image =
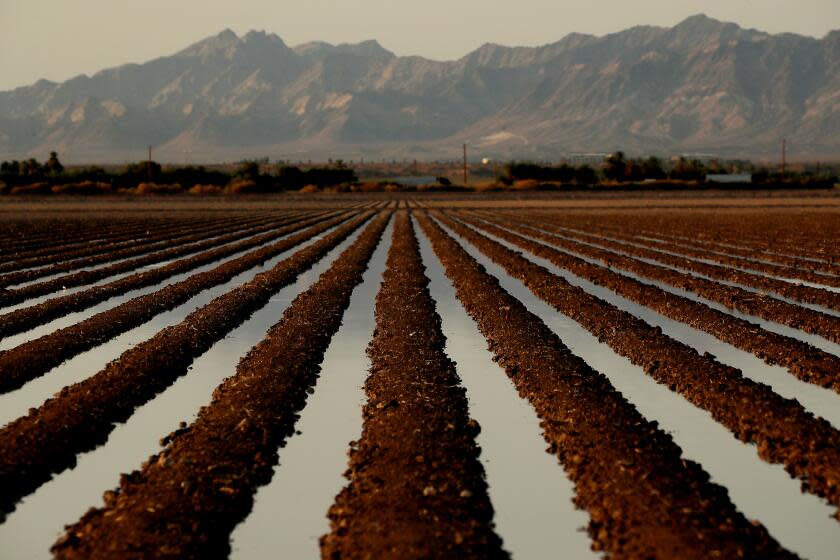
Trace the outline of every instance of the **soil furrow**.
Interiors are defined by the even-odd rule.
[[[37,304],[22,308],[0,315],[0,338],[20,333],[75,311],[80,311],[114,297],[137,289],[155,285],[172,277],[235,254],[264,244],[284,235],[304,228],[323,219],[323,217],[295,219],[278,223],[279,228],[257,236],[203,252],[158,268],[137,273],[100,286],[96,286],[69,295],[52,298]],[[0,352],[0,363],[4,354]]]
[[[55,237],[56,225],[60,224],[66,227],[67,232],[71,234],[74,243],[81,243],[96,239],[137,231],[137,228],[152,224],[163,225],[168,221],[158,216],[151,217],[147,216],[138,217],[134,216],[113,220],[112,216],[58,217],[54,215],[46,219],[33,219],[26,216],[22,221],[12,222],[8,227],[9,231],[2,238],[2,243],[15,243],[25,247],[46,243],[65,244],[70,242]],[[199,216],[186,219],[192,222],[209,222],[225,218],[210,216]]]
[[[587,293],[502,245],[460,223],[444,217],[445,223],[513,276],[521,280],[535,295],[574,320],[616,352],[642,368],[647,374],[699,407],[709,412],[715,420],[729,429],[739,440],[756,445],[760,457],[768,462],[783,464],[788,473],[801,481],[804,490],[826,499],[836,507],[840,507],[840,433],[826,421],[807,412],[797,401],[780,397],[767,386],[744,377],[739,370],[719,363],[709,354],[701,355],[692,348],[668,337],[657,328]]]
[[[22,386],[25,382],[44,374],[70,357],[106,342],[115,336],[147,321],[159,313],[174,308],[204,290],[227,281],[238,274],[254,267],[333,227],[346,219],[346,214],[338,217],[320,222],[302,232],[246,254],[234,260],[146,295],[140,296],[71,326],[22,344],[4,352],[0,352],[0,392],[5,393]],[[307,225],[303,223],[295,226],[289,226],[290,230],[303,229]]]
[[[66,245],[72,242],[78,244],[128,234],[135,234],[150,229],[178,227],[185,224],[196,225],[207,225],[215,223],[224,223],[232,219],[240,219],[254,216],[239,212],[235,213],[203,214],[176,212],[165,217],[157,214],[144,214],[129,213],[125,215],[118,213],[104,215],[93,212],[82,216],[53,217],[49,219],[23,218],[29,221],[26,233],[21,230],[17,236],[7,237],[3,242],[16,243],[26,246],[47,243]],[[66,225],[72,237],[57,239],[55,233],[57,225]],[[269,217],[271,212],[263,212],[263,217]]]
[[[201,410],[196,422],[169,435],[164,451],[150,458],[138,471],[122,477],[119,490],[105,494],[105,508],[91,509],[52,549],[57,558],[228,558],[230,532],[250,511],[255,490],[270,480],[279,449],[292,434],[298,415],[317,380],[320,362],[341,321],[355,286],[359,284],[389,218],[382,213],[309,290],[298,296],[263,340],[240,361],[235,374],[214,391],[212,402]],[[258,300],[246,293],[253,290],[263,304],[273,292],[309,266],[369,217],[367,213],[312,247],[238,290],[243,294],[226,297],[237,307],[241,298]],[[215,309],[208,319],[218,323],[221,309]],[[154,368],[162,373],[171,367],[162,362]]]
[[[659,273],[656,279],[666,282],[680,289],[692,292],[731,309],[804,331],[810,334],[815,334],[835,343],[840,343],[840,318],[765,295],[738,288],[673,270],[674,274]],[[630,256],[659,260],[644,251],[625,244],[617,243],[598,238],[588,238],[575,237],[586,242]],[[540,228],[566,235],[566,231],[543,221],[531,220],[530,224],[538,224]]]
[[[825,239],[840,232],[831,228],[832,222],[808,213],[770,213],[751,214],[749,219],[733,225],[731,216],[719,216],[707,214],[696,215],[689,212],[680,212],[678,216],[657,214],[643,217],[627,216],[622,219],[622,228],[610,228],[611,231],[638,233],[648,231],[657,236],[665,232],[672,235],[680,235],[689,239],[702,239],[708,242],[723,242],[741,244],[758,251],[780,251],[820,259],[830,266],[836,267],[840,256],[835,247],[825,243]],[[598,230],[605,225],[601,222],[589,221],[584,229]]]
[[[211,237],[215,237],[238,231],[261,226],[270,223],[270,219],[259,218],[254,220],[238,220],[227,223],[179,230],[173,234],[161,234],[147,239],[143,242],[123,249],[117,249],[104,254],[80,258],[50,265],[46,267],[18,271],[0,275],[0,286],[6,286],[28,282],[47,276],[111,262],[166,249],[171,246],[192,243]]]
[[[643,235],[631,235],[629,240],[651,248],[693,258],[711,260],[720,265],[749,269],[768,275],[800,280],[835,287],[840,286],[840,279],[836,275],[815,273],[812,266],[808,267],[792,266],[774,262],[763,262],[767,259],[748,258],[702,243],[688,243],[659,236]],[[749,257],[756,256],[754,251]]]
[[[151,399],[187,372],[192,362],[267,302],[271,296],[313,265],[371,217],[369,213],[353,219],[319,241],[284,260],[271,270],[260,274],[251,281],[228,292],[188,315],[181,323],[164,329],[150,339],[130,349],[90,378],[65,388],[38,408],[0,430],[0,510],[11,511],[18,500],[40,486],[54,474],[74,466],[77,454],[92,449],[105,442],[115,423],[126,421],[137,407]]]
[[[720,242],[738,245],[757,251],[776,251],[816,259],[836,267],[840,255],[835,247],[824,241],[839,233],[836,222],[827,214],[792,209],[781,212],[770,210],[758,211],[713,213],[675,208],[672,212],[645,212],[641,214],[632,214],[624,212],[593,215],[563,215],[563,225],[591,231],[609,231],[636,235],[648,232],[657,238],[663,235],[680,236],[685,239],[714,243]],[[551,213],[535,211],[545,217]],[[620,227],[608,225],[612,223],[621,223]]]
[[[149,265],[172,260],[186,255],[195,254],[249,237],[272,231],[288,223],[293,220],[281,220],[246,229],[232,228],[232,234],[224,230],[218,231],[219,235],[212,239],[189,245],[187,241],[180,241],[176,247],[92,270],[85,270],[15,289],[0,290],[0,306],[8,306],[24,302],[29,299],[51,294],[67,288],[82,286],[106,279],[112,276],[139,269]]]
[[[75,223],[68,223],[57,220],[51,220],[32,229],[16,238],[10,238],[3,241],[3,261],[25,258],[31,254],[35,255],[48,252],[54,253],[57,249],[62,250],[71,250],[100,242],[112,242],[127,236],[141,235],[151,228],[160,227],[166,223],[161,220],[155,220],[131,221],[117,224],[107,223],[102,220],[93,219]],[[62,235],[60,239],[56,239],[55,232],[59,226],[66,235]]]
[[[182,223],[174,224],[165,223],[161,224],[156,221],[152,224],[141,224],[135,227],[130,231],[114,237],[91,236],[91,240],[81,244],[76,241],[69,243],[61,243],[51,247],[34,251],[22,252],[18,250],[4,254],[4,258],[0,266],[0,272],[14,271],[26,267],[38,266],[68,259],[106,253],[110,251],[144,241],[161,233],[177,232],[186,228],[204,225],[204,221],[187,225]],[[225,224],[228,220],[210,222],[210,225],[217,223]],[[6,256],[11,257],[11,262],[7,262]]]
[[[737,256],[726,255],[699,247],[689,246],[683,243],[675,243],[665,240],[648,237],[628,236],[627,232],[620,234],[613,232],[611,236],[616,236],[623,241],[627,241],[643,245],[651,249],[672,253],[683,257],[711,260],[725,267],[730,266],[753,270],[769,275],[801,280],[833,287],[840,287],[840,277],[815,274],[809,271],[787,266],[770,264],[754,260],[745,259]],[[745,271],[744,274],[761,277],[762,276]]]
[[[550,261],[554,264],[599,285],[604,286],[626,298],[652,309],[665,316],[704,331],[733,346],[752,353],[770,365],[782,365],[799,379],[840,392],[840,357],[820,350],[805,342],[765,330],[751,323],[692,300],[622,275],[607,268],[589,263],[584,260],[530,241],[505,229],[467,218],[467,222],[521,247]],[[684,275],[617,254],[568,241],[501,218],[504,227],[526,236],[538,239],[544,243],[602,261],[608,266],[630,271],[641,276],[678,286]],[[718,284],[708,282],[714,290]],[[496,224],[500,218],[491,218]]]
[[[331,533],[321,538],[322,558],[508,558],[493,528],[493,514],[475,439],[480,427],[469,416],[466,395],[452,361],[444,353],[445,340],[425,276],[418,245],[406,212],[399,212],[382,286],[376,300],[376,330],[367,351],[373,363],[364,387],[368,400],[363,411],[364,424],[360,440],[352,445],[347,475],[350,481],[330,509]]]
[[[801,278],[822,284],[827,279],[833,282],[839,282],[840,268],[828,263],[821,263],[781,254],[769,253],[758,249],[735,246],[731,244],[723,245],[714,242],[695,239],[687,239],[658,232],[645,231],[634,233],[633,238],[639,242],[660,242],[664,245],[673,245],[701,253],[710,252],[713,256],[706,257],[748,268],[759,268],[755,265],[761,265],[766,272],[782,276],[789,276],[795,273],[811,273]]]
[[[738,270],[728,267],[700,262],[689,258],[627,244],[626,234],[618,238],[605,239],[588,234],[564,230],[563,235],[602,245],[620,246],[623,251],[707,276],[712,278],[730,282],[780,295],[790,299],[821,306],[835,310],[840,310],[840,293],[818,288],[797,284]]]
[[[654,232],[649,232],[650,236],[670,240],[681,243],[697,243],[701,248],[706,247],[710,249],[750,258],[758,258],[797,268],[834,275],[840,275],[840,266],[824,259],[811,257],[806,254],[797,255],[794,250],[789,249],[785,253],[783,248],[772,249],[760,246],[751,247],[744,244],[706,239],[690,238]]]
[[[468,313],[473,317],[496,359],[515,385],[521,396],[531,402],[540,417],[544,436],[575,485],[577,505],[590,513],[589,533],[596,548],[615,558],[789,558],[794,556],[780,547],[761,525],[750,522],[731,504],[725,489],[710,482],[708,475],[698,464],[682,459],[679,447],[653,422],[649,422],[611,386],[610,381],[568,350],[561,340],[537,317],[526,310],[523,304],[506,292],[463,248],[424,215],[419,219]]]

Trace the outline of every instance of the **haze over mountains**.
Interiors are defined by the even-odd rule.
[[[252,31],[241,38],[228,29],[170,56],[139,64],[130,64],[57,84],[45,81],[0,94],[0,159],[42,156],[54,149],[70,162],[106,162],[142,159],[147,145],[154,145],[156,160],[206,162],[265,156],[273,159],[380,158],[456,158],[462,142],[468,142],[476,156],[554,159],[566,154],[623,150],[632,153],[706,153],[724,156],[769,156],[776,153],[782,137],[786,137],[793,155],[836,159],[840,154],[840,30],[818,39],[790,34],[772,35],[696,15],[672,28],[638,27],[602,37],[574,34],[540,48],[513,48],[488,44],[456,61],[439,62],[417,57],[397,57],[373,40],[354,45],[306,44],[291,48],[275,35]]]

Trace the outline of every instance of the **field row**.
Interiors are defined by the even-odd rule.
[[[14,255],[0,257],[9,267],[0,277],[0,450],[0,541],[14,558],[51,551],[60,558],[187,557],[247,557],[258,539],[293,551],[269,529],[255,530],[262,515],[287,515],[310,554],[328,557],[528,557],[528,540],[560,550],[574,546],[576,524],[587,524],[581,555],[683,558],[829,558],[840,544],[840,346],[833,260],[824,243],[815,241],[795,255],[785,220],[777,231],[784,242],[759,244],[760,234],[743,221],[722,233],[743,236],[738,248],[729,236],[708,240],[690,232],[703,221],[673,223],[664,215],[608,228],[585,213],[568,215],[542,210],[425,210],[384,202],[369,208],[282,211],[246,216],[196,216],[190,222],[139,233],[149,223],[79,224],[73,242],[57,243],[33,224],[5,232],[0,243],[28,240]],[[480,429],[521,402],[535,421],[515,437],[535,443],[541,437],[560,466],[535,479],[536,495],[567,487],[571,498],[540,522],[568,534],[569,543],[553,543],[554,529],[535,535],[507,517],[528,517],[505,499],[506,488],[527,493],[523,480],[542,458],[532,450],[504,469],[506,449],[493,443],[500,433]],[[325,398],[347,407],[356,436],[327,445],[299,427]],[[299,484],[304,488],[326,487],[312,522],[295,521],[299,502],[269,498],[275,487]],[[344,368],[329,365],[335,351],[357,356],[360,415],[350,392],[323,393]],[[282,469],[295,462],[298,441],[330,456],[321,475],[300,473],[298,482]],[[354,314],[371,313],[370,330],[348,335]],[[325,433],[339,429],[329,407],[319,417]],[[470,353],[494,365],[476,367],[453,356]],[[488,376],[508,379],[494,394]]]

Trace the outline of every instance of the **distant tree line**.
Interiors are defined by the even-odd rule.
[[[691,158],[679,157],[667,162],[657,157],[629,158],[622,152],[617,152],[606,157],[598,170],[588,165],[576,166],[567,164],[551,165],[523,162],[508,163],[499,181],[509,185],[519,181],[529,180],[547,183],[593,185],[603,181],[622,183],[634,183],[648,181],[680,181],[703,182],[711,174],[745,173],[751,175],[753,183],[762,184],[794,182],[814,186],[831,186],[838,182],[837,168],[812,169],[808,168],[790,169],[783,175],[780,171],[758,167],[749,162],[738,161],[727,164],[716,161],[703,161]]]
[[[704,181],[708,174],[729,174],[729,170],[717,163],[704,163],[700,160],[680,157],[667,164],[657,157],[653,156],[645,158],[627,158],[624,153],[619,151],[609,156],[605,160],[602,173],[606,180],[618,182],[637,182],[651,180]]]
[[[28,180],[35,178],[57,177],[64,173],[64,167],[59,160],[56,152],[51,152],[48,160],[42,164],[38,162],[34,157],[27,160],[19,161],[15,160],[11,161],[3,161],[0,165],[0,176],[7,177],[19,177]]]
[[[358,181],[355,171],[343,165],[344,164],[340,162],[332,167],[315,167],[305,170],[293,166],[281,165],[277,166],[276,178],[279,183],[290,189],[299,189],[308,185],[313,185],[319,187],[323,187],[348,183],[352,183]]]
[[[310,184],[320,188],[359,181],[356,174],[340,160],[327,167],[312,167],[307,169],[281,164],[271,166],[260,160],[243,161],[230,170],[210,169],[203,166],[163,166],[158,162],[141,161],[110,169],[98,166],[76,167],[68,169],[60,162],[57,153],[52,152],[47,160],[42,163],[33,158],[22,161],[5,161],[0,164],[0,185],[9,191],[15,187],[38,186],[30,192],[57,192],[56,187],[71,184],[93,184],[101,186],[99,190],[135,189],[143,184],[174,185],[187,189],[197,185],[222,188],[232,187],[235,192],[267,193],[288,190],[298,190]]]
[[[119,166],[64,167],[55,151],[43,163],[33,159],[0,162],[0,194],[99,194],[111,192],[128,192],[140,194],[169,194],[189,191],[196,194],[229,193],[272,193],[291,190],[309,192],[325,190],[340,192],[408,189],[411,185],[398,185],[390,181],[368,181],[360,184],[356,171],[341,160],[331,161],[326,165],[310,165],[299,167],[281,161],[271,165],[266,158],[210,168],[202,166],[163,166],[158,162],[142,161]],[[656,181],[666,186],[672,182],[701,183],[711,174],[749,173],[753,184],[784,187],[800,186],[830,187],[838,183],[839,166],[822,166],[818,164],[789,166],[783,175],[778,169],[757,166],[748,161],[710,161],[681,157],[665,161],[656,157],[630,158],[620,151],[608,156],[598,166],[523,162],[509,162],[493,183],[496,170],[487,169],[491,182],[478,187],[496,189],[512,188],[517,190],[552,189],[567,185],[587,187],[606,183],[628,185]],[[414,162],[407,170],[434,172],[437,179],[432,188],[444,189],[453,188],[445,171],[451,171],[454,164],[460,173],[460,164],[420,163]]]
[[[514,162],[506,165],[501,181],[508,184],[523,180],[533,180],[541,182],[555,182],[565,184],[591,185],[598,182],[598,175],[592,167],[586,165],[580,166],[571,166],[567,164],[562,164],[558,166],[545,166],[533,163],[518,163]]]

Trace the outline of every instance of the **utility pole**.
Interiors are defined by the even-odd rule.
[[[786,170],[786,138],[782,138],[782,156],[781,177],[784,181]]]
[[[468,187],[468,178],[467,155],[467,145],[465,142],[463,145],[463,175],[464,187]]]
[[[147,170],[148,178],[148,182],[152,184],[152,146],[150,145],[149,144],[148,149]]]

